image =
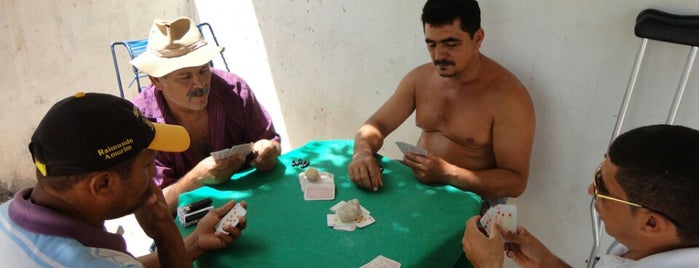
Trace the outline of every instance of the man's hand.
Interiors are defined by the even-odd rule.
[[[404,153],[403,163],[413,170],[414,175],[420,182],[428,184],[443,183],[447,183],[446,179],[444,179],[447,168],[450,164],[441,158],[433,154],[429,153],[425,156],[412,153]]]
[[[266,171],[270,170],[274,168],[277,162],[277,158],[280,154],[280,151],[278,143],[267,139],[263,139],[254,143],[253,147],[253,151],[256,155],[251,164],[255,166],[258,170],[262,171]]]
[[[361,187],[377,191],[379,187],[383,186],[380,168],[373,154],[362,152],[354,154],[353,158],[348,167],[348,172],[352,182]]]
[[[165,237],[173,235],[172,231],[175,230],[175,235],[179,234],[178,233],[173,221],[170,211],[160,188],[155,184],[153,180],[149,180],[149,186],[150,196],[145,198],[134,212],[134,214],[139,224],[144,231],[146,235],[156,240],[159,238]],[[174,227],[174,229],[170,228],[163,228],[166,227]]]
[[[504,239],[510,241],[505,244],[506,255],[523,267],[570,267],[570,266],[551,253],[537,238],[532,235],[522,226],[517,226],[517,233],[513,233],[502,228],[499,230]]]
[[[229,234],[221,233],[217,233],[215,229],[216,224],[225,216],[227,212],[235,206],[236,201],[231,201],[220,207],[213,209],[208,213],[197,223],[196,228],[191,234],[184,238],[186,250],[192,261],[206,252],[226,248],[242,235],[242,230],[246,228],[247,222],[245,217],[241,217],[237,226],[225,226],[224,229]],[[247,203],[243,201],[241,204],[244,208],[247,208]]]
[[[196,184],[200,186],[206,185],[219,184],[223,183],[229,180],[232,175],[245,163],[245,156],[241,154],[235,154],[223,159],[217,160],[210,156],[205,158],[201,161],[190,171],[196,179]]]
[[[490,237],[485,236],[483,232],[478,228],[477,224],[481,217],[479,216],[475,216],[470,218],[467,222],[462,242],[464,253],[474,266],[480,268],[502,267],[504,260],[504,249],[503,240],[499,232],[502,228],[498,224],[493,225],[493,230],[490,230]]]
[[[136,218],[139,224],[146,234],[153,239],[156,245],[159,249],[157,254],[150,254],[138,258],[146,267],[159,265],[159,267],[191,267],[191,263],[179,232],[171,216],[170,211],[162,193],[153,180],[149,180],[149,186],[150,192],[146,194],[139,206],[134,212]]]

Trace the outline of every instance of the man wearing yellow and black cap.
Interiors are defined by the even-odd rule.
[[[228,235],[215,232],[215,224],[236,203],[232,201],[206,216],[192,234],[182,239],[160,190],[151,179],[155,171],[153,161],[157,151],[178,152],[186,150],[190,145],[189,133],[181,126],[151,123],[128,101],[111,95],[95,93],[79,93],[56,103],[47,113],[34,132],[29,148],[37,170],[37,185],[17,191],[13,199],[0,206],[0,259],[3,267],[137,267],[141,266],[190,267],[192,260],[207,251],[225,247],[239,237],[246,224],[244,218],[237,227],[227,227]],[[134,213],[141,227],[156,243],[159,252],[135,259],[126,249],[123,237],[105,231],[104,221]]]

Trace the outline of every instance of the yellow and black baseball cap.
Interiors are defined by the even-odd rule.
[[[58,176],[79,175],[106,169],[137,155],[146,148],[158,151],[171,152],[180,152],[188,149],[190,142],[189,134],[182,126],[166,124],[153,123],[143,116],[130,101],[108,94],[79,92],[74,95],[58,102],[45,115],[33,134],[29,148],[36,167],[45,176]]]

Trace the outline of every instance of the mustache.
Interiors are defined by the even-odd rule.
[[[189,98],[199,97],[203,96],[209,92],[209,87],[207,86],[193,91],[188,93],[187,96]]]
[[[434,63],[436,65],[454,65],[456,64],[452,61],[448,60],[435,60]]]

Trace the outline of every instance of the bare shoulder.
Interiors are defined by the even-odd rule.
[[[414,82],[422,81],[431,76],[434,74],[434,67],[432,63],[428,62],[428,63],[423,64],[416,67],[406,74],[403,80],[407,82],[416,83]]]
[[[491,59],[485,56],[482,56],[483,72],[484,72],[489,84],[495,88],[505,90],[511,89],[514,90],[527,90],[521,83],[518,78],[507,69],[498,63]]]
[[[401,94],[413,94],[420,89],[427,87],[427,84],[429,84],[430,78],[434,73],[434,66],[430,63],[426,63],[416,67],[407,73],[402,79],[396,91]]]
[[[517,105],[532,106],[531,98],[527,89],[519,80],[518,78],[503,66],[489,58],[483,56],[484,73],[486,73],[485,78],[488,90],[498,102],[505,102],[510,105],[519,104]]]

